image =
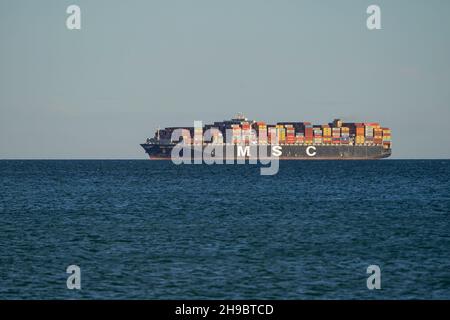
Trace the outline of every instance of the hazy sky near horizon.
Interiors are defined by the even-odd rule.
[[[193,125],[194,120],[212,121],[226,119],[241,111],[252,119],[269,121],[310,121],[324,124],[337,116],[349,121],[377,121],[392,128],[394,158],[450,158],[450,0],[402,0],[376,1],[354,0],[267,0],[149,0],[92,0],[50,1],[0,0],[0,159],[23,158],[61,158],[146,159],[139,144],[152,135],[158,126]],[[372,4],[379,4],[382,14],[382,30],[370,31],[366,28],[366,8]],[[82,30],[71,31],[66,28],[66,9],[71,3],[81,6]]]

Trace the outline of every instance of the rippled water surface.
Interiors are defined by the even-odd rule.
[[[450,161],[412,161],[389,160],[360,162],[349,161],[283,162],[276,176],[260,176],[258,167],[251,165],[227,165],[217,166],[195,165],[176,166],[169,162],[135,161],[0,161],[0,299],[100,298],[153,299],[165,298],[264,299],[407,299],[411,298],[450,299]],[[366,267],[373,264],[380,265],[382,276],[382,290],[371,291],[366,288]],[[66,267],[72,264],[81,266],[82,289],[78,291],[66,289]]]

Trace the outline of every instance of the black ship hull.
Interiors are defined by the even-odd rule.
[[[236,159],[244,159],[277,157],[281,160],[375,160],[389,157],[392,149],[383,147],[382,145],[282,145],[255,145],[251,146],[237,145],[210,145],[201,146],[185,145],[183,150],[176,151],[178,155],[193,158],[205,158],[204,152],[214,149],[211,158]],[[141,145],[149,156],[151,160],[171,160],[172,149],[177,145],[173,144],[166,144],[148,143]]]

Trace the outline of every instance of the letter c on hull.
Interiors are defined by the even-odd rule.
[[[314,146],[308,146],[306,149],[306,154],[311,157],[314,157],[315,156],[317,152],[316,151],[316,147]]]

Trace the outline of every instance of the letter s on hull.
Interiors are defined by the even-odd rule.
[[[316,147],[314,146],[308,146],[306,149],[306,154],[311,157],[314,157],[315,156],[317,152],[316,151]]]
[[[272,148],[272,152],[273,156],[278,157],[280,157],[282,154],[282,147],[280,146],[273,146]]]

